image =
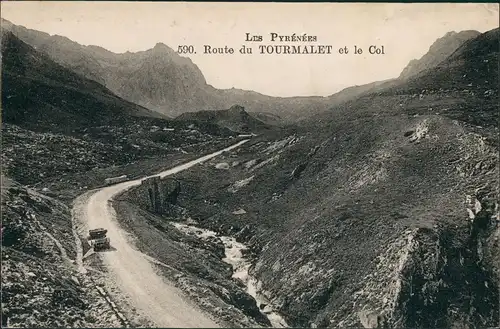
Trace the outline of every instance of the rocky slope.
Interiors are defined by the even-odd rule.
[[[467,42],[433,71],[427,71],[382,92],[375,92],[345,104],[296,128],[282,130],[279,138],[265,136],[259,137],[238,150],[177,176],[181,189],[175,204],[199,225],[234,236],[252,246],[255,263],[249,272],[258,279],[257,288],[264,299],[284,316],[289,325],[319,327],[461,327],[465,328],[496,327],[500,322],[498,238],[499,234],[498,153],[498,88],[493,88],[498,81],[498,30],[493,30]]]
[[[456,51],[457,49],[467,41],[476,37],[481,34],[476,31],[462,31],[458,33],[453,31],[454,32],[449,32],[444,36],[436,40],[430,47],[428,52],[421,58],[412,60],[404,69],[400,74],[400,78],[407,79],[412,76],[414,76],[423,71],[434,68]]]
[[[67,206],[56,200],[26,188],[2,176],[2,276],[2,327],[100,327],[123,326],[120,316],[107,301],[105,291],[101,288],[98,276],[86,277],[79,272],[75,263],[76,255],[76,246],[71,224],[71,214]]]
[[[93,173],[103,177],[106,168],[113,167],[115,172],[121,175],[119,168],[131,164],[161,163],[166,160],[176,156],[193,157],[202,152],[207,152],[229,143],[234,143],[230,135],[214,135],[198,127],[182,123],[175,128],[156,126],[146,122],[124,127],[106,126],[90,128],[81,134],[70,135],[48,132],[37,132],[19,127],[20,126],[4,123],[2,127],[2,163],[4,172],[21,183],[30,185],[44,183],[46,187],[58,181],[67,183],[73,175],[81,173]]]
[[[121,196],[115,201],[114,205],[119,215],[120,221],[136,238],[138,248],[147,255],[155,259],[161,273],[182,290],[204,310],[214,315],[228,327],[245,327],[268,326],[269,322],[259,310],[254,299],[246,292],[241,282],[231,279],[233,272],[231,266],[224,261],[225,256],[225,249],[221,240],[217,237],[207,234],[198,239],[193,232],[186,235],[172,224],[181,221],[189,220],[184,211],[175,205],[176,184],[175,180],[166,179],[162,181],[151,179]]]

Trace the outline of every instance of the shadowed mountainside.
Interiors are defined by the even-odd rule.
[[[119,124],[133,117],[145,117],[162,118],[160,114],[124,100],[118,97],[97,82],[85,78],[73,72],[54,62],[44,54],[37,51],[17,38],[11,32],[4,32],[2,36],[2,114],[4,122],[35,127],[39,129],[45,126],[56,126],[60,129],[71,129],[109,123]]]

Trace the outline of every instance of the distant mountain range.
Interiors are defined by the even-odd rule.
[[[248,112],[267,113],[286,121],[291,121],[306,117],[325,111],[334,106],[353,99],[366,92],[380,89],[393,85],[402,79],[406,79],[441,62],[464,42],[478,34],[478,32],[470,31],[448,34],[436,42],[422,59],[412,61],[397,79],[350,87],[328,97],[271,97],[256,92],[237,89],[217,89],[207,83],[201,71],[189,58],[181,57],[166,45],[159,43],[153,48],[142,52],[116,54],[98,46],[83,46],[65,37],[45,33],[15,25],[2,18],[2,29],[8,30],[35,49],[46,54],[55,62],[87,78],[95,81],[105,86],[119,97],[170,117],[174,117],[186,112],[194,112],[202,110],[216,110],[227,109],[236,104],[244,107]]]
[[[303,125],[318,125],[319,121],[328,123],[341,115],[345,117],[376,116],[406,112],[415,115],[425,115],[437,113],[475,125],[493,127],[498,125],[498,93],[499,79],[498,61],[499,45],[498,41],[500,32],[498,28],[481,34],[464,42],[446,58],[433,67],[421,71],[404,79],[396,79],[387,81],[366,90],[357,97],[347,100],[341,104],[333,106],[331,110],[302,121]]]
[[[287,118],[297,116],[301,113],[314,112],[328,108],[328,103],[324,97],[306,97],[278,98],[267,96],[255,92],[235,89],[220,90],[208,85],[200,69],[188,58],[179,56],[169,47],[160,43],[150,50],[133,53],[116,54],[96,46],[83,46],[64,37],[56,36],[14,25],[6,20],[2,20],[2,28],[13,32],[18,38],[32,46],[39,51],[47,54],[51,59],[85,77],[96,81],[104,85],[120,97],[173,118],[185,112],[204,110],[216,110],[228,108],[236,104],[243,106],[252,112],[270,112]]]

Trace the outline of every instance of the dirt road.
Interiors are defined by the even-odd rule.
[[[120,289],[129,299],[136,309],[159,327],[198,327],[213,328],[219,326],[183,296],[182,292],[164,279],[157,275],[151,262],[140,252],[132,246],[129,236],[119,225],[116,219],[116,213],[109,202],[115,196],[134,186],[139,185],[143,178],[103,188],[89,193],[75,200],[73,212],[77,216],[76,220],[87,229],[102,227],[107,229],[112,246],[116,250],[99,253],[109,270],[111,277]],[[152,176],[158,176],[165,177],[187,169],[193,166],[241,145],[249,140],[244,140],[232,146]]]

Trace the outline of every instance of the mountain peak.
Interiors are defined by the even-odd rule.
[[[462,32],[451,31],[446,33],[443,37],[439,38],[430,46],[428,51],[422,58],[411,60],[402,72],[400,78],[406,79],[428,69],[436,66],[442,62],[452,54],[467,41],[476,37],[482,33],[472,30],[460,31]]]
[[[161,42],[159,42],[151,49],[156,52],[161,52],[172,53],[174,52],[172,48],[168,47],[168,46]]]

